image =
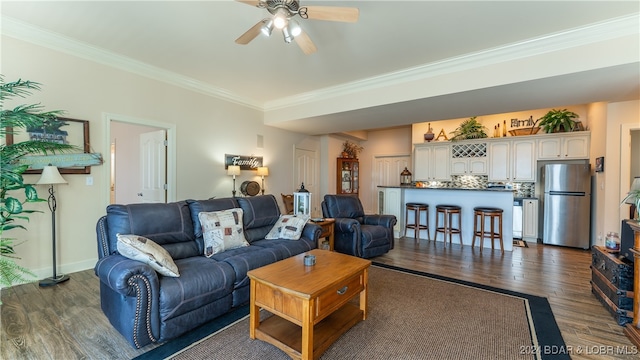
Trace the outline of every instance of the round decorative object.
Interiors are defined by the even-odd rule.
[[[258,194],[259,193],[261,188],[258,182],[254,181],[245,181],[241,184],[240,189],[242,194],[246,196],[254,196]]]

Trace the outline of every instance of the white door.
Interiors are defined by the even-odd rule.
[[[138,196],[140,202],[151,203],[166,203],[166,130],[159,130],[151,132],[140,134],[140,189]]]
[[[305,189],[311,193],[311,217],[313,218],[322,216],[322,212],[320,207],[321,203],[318,184],[319,183],[318,166],[316,151],[305,149],[295,148],[294,155],[294,190],[298,190],[303,182]]]

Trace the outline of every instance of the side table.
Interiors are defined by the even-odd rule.
[[[324,239],[324,238],[328,239],[329,245],[329,250],[332,251],[334,250],[334,231],[335,219],[331,218],[324,218],[318,221],[311,220],[322,228],[322,232],[319,238]],[[318,243],[318,248],[322,249],[322,243]]]

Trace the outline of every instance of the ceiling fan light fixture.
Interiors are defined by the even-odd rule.
[[[261,27],[261,31],[264,35],[269,36],[270,36],[274,27],[274,23],[273,19],[264,19],[263,22],[263,26]]]
[[[301,34],[302,30],[298,22],[294,20],[290,20],[289,23],[286,28],[287,28],[290,34],[294,37],[295,37]]]
[[[288,18],[285,10],[281,8],[274,14],[273,21],[274,26],[278,29],[282,29],[286,27],[288,22]]]
[[[289,27],[287,26],[282,29],[284,40],[287,43],[291,43],[294,39],[294,37],[289,30]]]

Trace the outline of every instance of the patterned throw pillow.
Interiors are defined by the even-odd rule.
[[[198,215],[202,228],[204,241],[204,252],[206,257],[229,250],[250,245],[244,237],[243,226],[243,211],[239,208],[212,212],[200,212]]]
[[[127,235],[117,234],[117,249],[120,254],[130,259],[140,261],[145,263],[161,274],[170,277],[179,277],[180,275],[177,267],[169,253],[161,246],[151,240],[141,236],[131,234]]]
[[[281,239],[298,240],[301,236],[301,234],[305,226],[309,219],[309,216],[305,215],[281,215],[276,223],[272,228],[268,234],[266,235],[265,239]]]

